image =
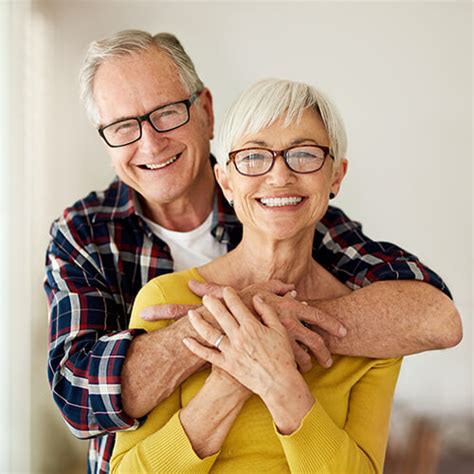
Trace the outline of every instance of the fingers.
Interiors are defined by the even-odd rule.
[[[238,330],[239,326],[233,314],[231,314],[222,301],[212,296],[205,296],[203,299],[203,304],[205,308],[209,311],[220,326],[227,335],[231,336]],[[232,309],[230,308],[231,312],[233,313]]]
[[[190,309],[194,309],[200,306],[198,305],[170,304],[161,305],[151,306],[143,309],[140,315],[141,318],[148,321],[169,320],[176,320],[186,315]]]
[[[232,287],[225,287],[223,293],[223,298],[226,305],[236,321],[237,320],[240,325],[247,324],[251,322],[255,322],[255,317],[239,296]]]
[[[216,342],[222,337],[222,333],[205,320],[200,313],[194,310],[190,310],[188,314],[189,320],[199,336],[207,343],[211,346],[214,346]]]
[[[322,337],[309,329],[302,326],[296,338],[296,339],[302,343],[311,351],[318,362],[322,367],[328,368],[332,366],[332,361],[331,354],[326,346],[325,342]]]
[[[324,330],[330,334],[337,337],[343,337],[347,335],[347,329],[336,319],[325,312],[316,308],[310,306],[306,306],[306,308],[302,308],[299,318],[301,320],[316,326]]]
[[[253,300],[254,307],[264,323],[266,325],[271,328],[278,330],[279,332],[286,331],[279,318],[275,310],[268,304],[264,301],[260,295],[256,295]]]
[[[222,367],[222,355],[218,350],[206,347],[201,344],[192,338],[184,338],[183,342],[188,349],[196,355],[202,359],[218,367]]]
[[[299,370],[303,373],[308,372],[312,367],[311,356],[294,340],[290,340],[292,348]]]
[[[199,282],[195,280],[189,280],[188,285],[192,292],[201,297],[205,295],[211,295],[221,299],[222,293],[223,287],[214,283],[210,282],[202,283],[204,282]]]

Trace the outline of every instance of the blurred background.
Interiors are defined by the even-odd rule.
[[[0,1],[0,262],[0,370],[2,375],[0,431],[0,472],[62,473],[85,472],[86,443],[76,440],[66,428],[50,397],[46,375],[48,309],[42,287],[44,257],[50,223],[64,208],[93,190],[106,188],[114,174],[98,134],[88,122],[78,97],[78,72],[88,43],[122,29],[137,28],[155,32],[168,31],[177,35],[195,63],[198,72],[213,94],[217,124],[237,94],[256,79],[278,77],[310,82],[326,91],[338,105],[347,126],[349,141],[349,171],[341,192],[335,201],[353,219],[363,222],[365,231],[372,239],[393,241],[412,252],[441,275],[451,289],[464,322],[464,339],[457,348],[406,357],[397,388],[386,473],[473,473],[472,306],[473,241],[472,236],[472,3],[460,1],[403,3],[369,2],[241,2],[39,1]]]

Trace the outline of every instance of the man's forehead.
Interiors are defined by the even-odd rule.
[[[163,52],[155,48],[146,51],[108,59],[100,65],[95,75],[93,91],[95,100],[102,123],[130,116],[141,115],[156,107],[167,103],[186,98],[187,92],[181,81],[178,69],[174,62]]]

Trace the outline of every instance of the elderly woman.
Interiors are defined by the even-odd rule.
[[[182,341],[193,353],[210,363],[210,368],[192,375],[174,393],[151,412],[143,426],[136,431],[118,434],[111,466],[113,471],[136,472],[328,472],[382,472],[388,432],[392,397],[400,366],[400,359],[380,360],[336,356],[329,371],[318,365],[305,374],[299,373],[286,330],[272,309],[257,294],[248,308],[234,291],[252,284],[275,278],[295,285],[300,300],[340,297],[350,291],[312,258],[312,244],[315,226],[326,212],[330,196],[337,194],[346,171],[346,139],[343,125],[335,108],[319,91],[305,84],[278,80],[266,80],[258,83],[243,93],[230,110],[223,124],[219,139],[217,179],[243,225],[243,239],[235,250],[204,266],[160,277],[149,282],[137,296],[130,326],[155,330],[167,323],[146,323],[137,316],[144,307],[162,303],[199,303],[200,299],[187,288],[188,280],[211,281],[227,286],[221,299],[204,296],[203,303],[215,320],[190,310],[189,317],[200,339],[188,337]]]

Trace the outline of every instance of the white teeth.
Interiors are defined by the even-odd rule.
[[[148,169],[150,170],[154,170],[163,168],[169,165],[178,159],[179,155],[177,155],[173,157],[165,162],[157,164],[146,164],[142,166],[144,166]]]
[[[261,197],[260,202],[266,206],[271,207],[278,207],[292,205],[296,205],[301,202],[303,198],[301,197],[283,197],[281,198],[262,198]]]

